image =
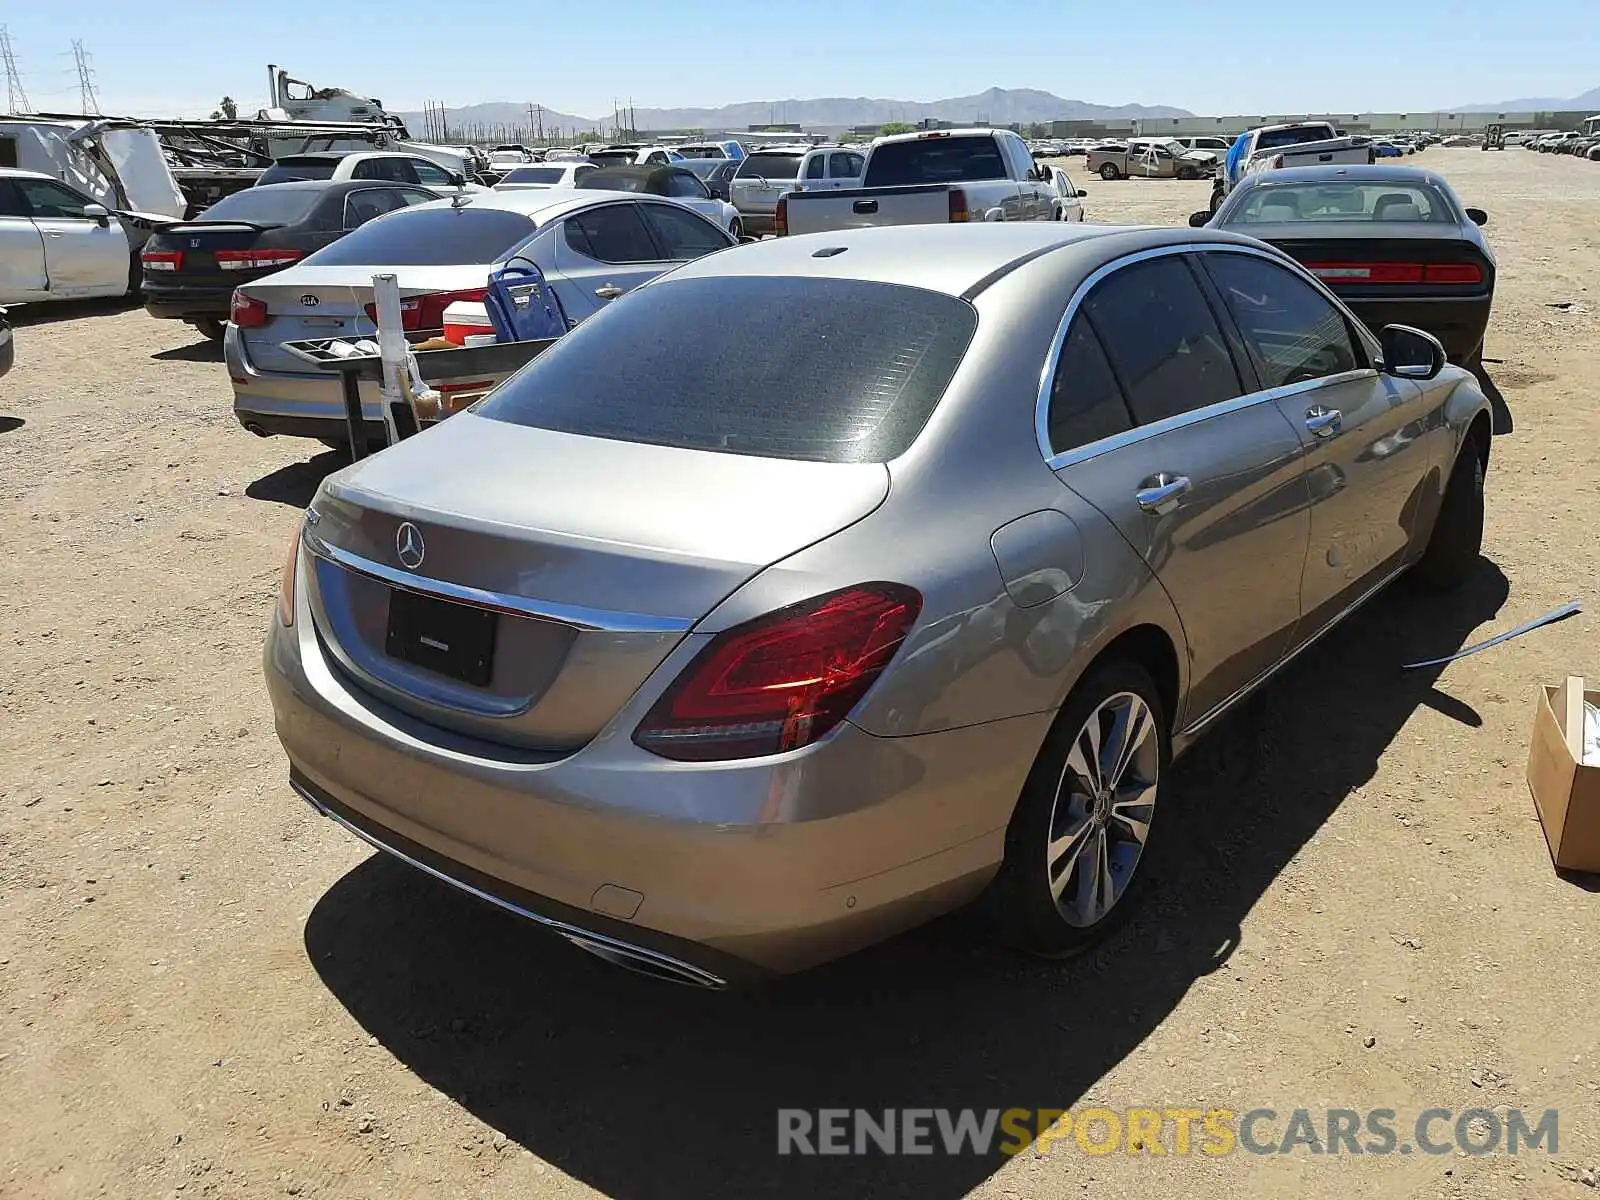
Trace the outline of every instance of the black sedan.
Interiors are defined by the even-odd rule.
[[[299,181],[253,187],[227,196],[192,221],[163,226],[148,239],[142,253],[142,289],[146,310],[154,317],[184,320],[215,340],[222,340],[234,288],[285,268],[372,219],[394,210],[442,198],[438,193],[416,185],[370,181]]]
[[[1479,360],[1492,304],[1496,266],[1494,256],[1481,231],[1488,218],[1482,210],[1464,207],[1446,181],[1434,172],[1408,167],[1373,165],[1290,168],[1267,172],[1243,179],[1214,214],[1193,213],[1190,225],[1223,228],[1274,244],[1311,270],[1375,332],[1392,323],[1424,329],[1442,342],[1451,361],[1472,367]]]

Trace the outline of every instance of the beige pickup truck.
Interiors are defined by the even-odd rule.
[[[1110,181],[1122,178],[1163,178],[1196,179],[1209,177],[1216,172],[1218,156],[1210,151],[1191,151],[1174,139],[1136,138],[1126,142],[1106,142],[1091,148],[1087,157],[1087,169]]]

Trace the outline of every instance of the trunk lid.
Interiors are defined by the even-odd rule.
[[[787,205],[787,226],[791,235],[849,229],[950,223],[951,191],[959,189],[959,185],[939,184],[919,184],[906,186],[869,188],[853,187],[830,191],[791,193]]]
[[[550,432],[463,414],[329,478],[315,503],[316,521],[307,529],[313,614],[321,637],[349,676],[378,697],[432,724],[501,743],[546,751],[578,749],[600,731],[697,621],[758,571],[870,514],[888,494],[888,471],[882,464],[826,464],[654,446]],[[426,659],[454,634],[430,633],[432,649],[419,658],[396,641],[397,591],[444,599],[453,607],[432,614],[488,656],[480,671]],[[485,610],[497,613],[492,633],[478,628]]]
[[[242,288],[246,295],[266,303],[269,316],[264,325],[239,330],[248,359],[260,371],[323,376],[315,367],[281,348],[284,341],[376,334],[376,326],[364,309],[374,300],[370,277],[384,267],[320,267],[305,265],[279,272]],[[410,267],[398,271],[401,299],[422,294],[485,287],[488,267],[451,265],[440,267]]]
[[[218,251],[239,251],[255,248],[269,227],[250,223],[198,222],[168,226],[153,234],[146,244],[145,251],[176,253],[180,255],[174,271],[144,271],[146,281],[156,285],[179,283],[224,287],[259,278],[263,273],[220,269],[216,255]]]

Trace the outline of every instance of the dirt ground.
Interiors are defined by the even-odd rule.
[[[628,976],[367,850],[292,796],[260,679],[258,653],[290,530],[334,456],[307,442],[256,439],[235,426],[219,356],[185,327],[123,306],[54,306],[20,314],[17,369],[0,384],[0,1197],[530,1197],[958,1196],[1487,1197],[1590,1196],[1600,1154],[1600,885],[1556,876],[1523,779],[1535,686],[1577,672],[1600,678],[1596,454],[1600,433],[1600,166],[1567,157],[1434,149],[1421,157],[1489,213],[1501,273],[1487,360],[1505,431],[1494,443],[1484,563],[1466,590],[1444,601],[1394,589],[1293,667],[1183,764],[1170,780],[1152,900],[1119,938],[1084,960],[1049,966],[989,947],[960,916],[808,975],[753,994],[701,994]],[[1298,1108],[1419,1109],[1560,1109],[1558,1151],[1521,1156],[1085,1155],[1068,1140],[1047,1154],[797,1159],[775,1156],[777,1108],[1086,1107]],[[1079,180],[1091,220],[1178,223],[1206,201],[1208,184]],[[1447,652],[1576,598],[1591,612],[1446,669],[1402,674],[1398,664]]]

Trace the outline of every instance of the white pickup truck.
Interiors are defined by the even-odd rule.
[[[779,200],[774,233],[799,234],[868,227],[979,221],[1052,220],[1055,216],[1055,199],[1048,168],[1036,167],[1026,144],[1015,132],[1003,129],[975,128],[921,132],[877,138],[867,152],[861,187],[837,190],[789,192]]]
[[[1372,143],[1369,137],[1341,135],[1332,123],[1310,121],[1260,127],[1243,134],[1244,146],[1229,151],[1225,167],[1214,183],[1210,208],[1215,212],[1228,192],[1246,175],[1277,168],[1337,164],[1370,164],[1375,160]]]

